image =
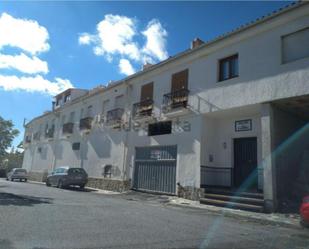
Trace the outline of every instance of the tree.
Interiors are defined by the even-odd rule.
[[[3,119],[0,115],[0,160],[4,158],[7,154],[7,150],[11,145],[14,139],[19,133],[19,131],[18,130],[14,128],[13,122],[11,120],[7,120]]]

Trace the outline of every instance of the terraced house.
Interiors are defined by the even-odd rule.
[[[52,110],[34,119],[25,125],[24,156],[23,168],[27,169],[33,178],[42,180],[47,173],[60,166],[83,167],[90,176],[89,186],[122,191],[130,188],[170,194],[177,194],[186,198],[197,199],[210,204],[225,204],[227,200],[233,205],[240,204],[247,198],[252,209],[274,211],[280,206],[280,202],[305,189],[304,180],[308,174],[309,152],[309,3],[299,2],[261,18],[208,42],[197,39],[193,40],[189,49],[155,65],[146,64],[142,70],[122,80],[90,90],[69,89],[55,97]],[[236,191],[237,195],[229,198],[225,196]]]

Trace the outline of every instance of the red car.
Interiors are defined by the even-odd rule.
[[[300,208],[301,224],[302,226],[309,227],[309,195],[305,197],[304,197]]]

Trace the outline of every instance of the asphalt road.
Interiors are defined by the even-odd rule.
[[[41,248],[89,249],[110,248],[152,248],[156,249],[167,248],[267,248],[276,249],[309,248],[309,230],[291,229],[239,220],[209,213],[204,210],[166,205],[166,197],[133,192],[126,194],[109,195],[86,191],[71,190],[65,190],[47,187],[39,184],[14,182],[7,182],[1,178],[0,183],[0,248],[8,249]]]

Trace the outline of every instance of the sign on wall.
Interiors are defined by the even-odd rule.
[[[243,131],[251,131],[252,129],[252,120],[250,119],[246,119],[248,120],[241,120],[235,121],[235,130],[236,132]]]

